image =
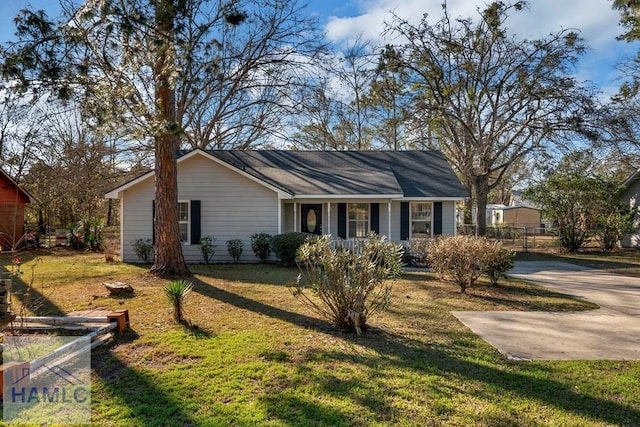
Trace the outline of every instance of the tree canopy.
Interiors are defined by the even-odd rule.
[[[564,157],[555,170],[539,183],[525,190],[524,196],[541,207],[545,216],[558,228],[561,246],[571,252],[579,251],[592,236],[599,242],[602,250],[611,251],[616,247],[621,237],[633,229],[634,210],[621,197],[623,189],[620,179],[615,174],[603,173],[593,166],[593,157],[584,152],[577,152]]]
[[[417,26],[397,17],[388,30],[406,42],[400,49],[398,60],[407,71],[410,86],[414,88],[412,110],[420,128],[433,139],[426,144],[442,149],[459,174],[477,206],[479,235],[485,232],[485,209],[489,192],[503,180],[511,165],[530,155],[543,152],[551,140],[561,141],[566,132],[578,131],[583,126],[591,108],[592,93],[576,81],[572,73],[572,66],[585,49],[583,42],[575,32],[563,30],[538,40],[519,39],[510,34],[507,24],[510,13],[519,11],[527,5],[523,2],[510,3],[494,2],[480,12],[477,19],[467,18],[452,19],[445,5],[443,17],[433,24],[426,15]]]

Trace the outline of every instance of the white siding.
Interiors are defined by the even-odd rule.
[[[194,156],[178,164],[178,197],[180,201],[201,200],[201,236],[212,235],[215,239],[215,249],[214,262],[231,262],[231,257],[227,254],[226,240],[241,239],[244,244],[241,261],[256,261],[250,246],[250,236],[255,233],[265,232],[274,235],[278,233],[278,197],[276,192],[240,175],[236,172],[201,156]],[[152,238],[152,203],[154,196],[153,179],[149,179],[125,191],[123,198],[124,209],[123,216],[123,260],[131,262],[139,261],[133,251],[131,242],[139,238]],[[184,256],[188,263],[204,262],[197,241],[183,247]]]
[[[294,207],[293,203],[283,203],[283,223],[282,232],[285,233],[294,231]]]
[[[401,202],[395,200],[392,204],[391,217],[392,215],[391,229],[391,233],[390,240],[392,241],[399,242],[401,235],[401,214],[400,216],[401,208]]]
[[[629,203],[630,206],[638,210],[640,206],[640,180],[637,179],[632,182],[623,194],[623,200]],[[634,233],[623,236],[621,240],[621,246],[628,248],[640,248],[640,214],[636,213],[634,222],[636,229]]]
[[[153,234],[152,223],[152,210],[154,195],[154,179],[150,178],[126,190],[123,195],[122,204],[122,213],[121,224],[122,234],[121,243],[122,241],[121,255],[124,261],[131,262],[140,262],[135,253],[132,245],[135,240],[140,239],[152,239]]]

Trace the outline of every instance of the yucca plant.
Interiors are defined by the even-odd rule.
[[[166,295],[173,307],[173,317],[176,322],[182,322],[184,319],[184,303],[187,297],[192,290],[193,286],[192,282],[184,280],[176,280],[168,283],[164,289]]]

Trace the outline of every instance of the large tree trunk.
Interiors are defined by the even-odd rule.
[[[475,177],[473,188],[473,196],[475,199],[477,211],[476,216],[477,235],[482,236],[486,235],[486,209],[488,200],[489,186],[489,179],[488,175],[480,175]]]
[[[159,125],[155,138],[155,203],[154,228],[155,235],[154,264],[149,272],[162,276],[179,276],[190,274],[182,252],[178,222],[178,194],[176,157],[180,141],[180,128],[176,122],[175,87],[171,76],[175,69],[175,59],[173,29],[175,14],[174,0],[156,0],[156,28],[158,32],[158,48],[154,70],[156,105],[156,119]]]

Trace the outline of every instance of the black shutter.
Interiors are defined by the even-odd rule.
[[[338,237],[346,239],[347,230],[347,210],[346,203],[338,203]]]
[[[442,202],[435,202],[434,204],[433,221],[434,219],[433,229],[434,235],[442,235],[442,231],[443,223],[442,225],[443,217],[443,209]]]
[[[199,244],[201,236],[201,204],[200,200],[191,200],[191,244]]]
[[[409,207],[409,202],[401,202],[400,209],[400,240],[409,240],[409,214],[410,216]]]
[[[370,222],[370,230],[374,232],[379,235],[380,233],[380,216],[379,203],[371,203],[370,206],[370,213],[371,217]]]
[[[155,234],[155,200],[153,200],[152,203],[152,244],[156,245],[155,244],[156,237]]]

